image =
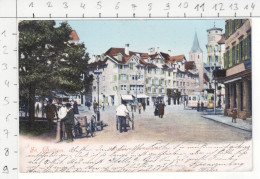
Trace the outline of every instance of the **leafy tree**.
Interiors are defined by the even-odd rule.
[[[88,65],[89,57],[84,44],[71,42],[69,35],[71,34],[72,30],[67,21],[62,23],[57,27],[55,21],[23,21],[19,23],[19,71],[20,97],[27,96],[29,97],[29,120],[31,125],[34,121],[34,100],[36,95],[48,97],[53,95],[52,91],[61,91],[75,94],[80,92],[85,93],[84,89],[88,89],[88,85],[93,79],[93,77],[83,78],[82,77]]]

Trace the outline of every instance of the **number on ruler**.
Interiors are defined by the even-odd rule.
[[[181,3],[177,6],[180,8],[188,8],[189,5],[188,2],[183,2],[185,3]]]
[[[134,12],[137,7],[137,5],[135,4],[131,4],[131,6],[133,10]]]
[[[170,3],[166,3],[164,10],[170,10]]]
[[[202,10],[204,13],[204,9],[205,3],[201,4],[202,5],[198,4],[197,4],[194,9],[196,9],[198,11]]]
[[[152,3],[149,3],[148,6],[148,10],[151,11],[152,9]]]
[[[12,114],[8,114],[6,117],[6,122],[8,122],[9,116]]]
[[[252,11],[253,9],[254,11],[255,5],[253,2],[250,7],[251,7]],[[246,10],[248,10],[249,6],[248,4],[243,8]]]
[[[6,31],[5,30],[0,34],[5,37],[6,37]]]
[[[9,156],[9,148],[5,148],[4,151],[5,149],[5,156]]]
[[[67,2],[63,2],[63,4],[64,8],[68,8],[68,3]]]
[[[4,132],[6,136],[6,138],[8,138],[9,132],[7,129],[4,129]]]
[[[101,3],[102,5],[102,1],[98,1],[97,4],[96,8],[99,9],[103,8],[102,7]]]
[[[47,7],[53,7],[52,3],[51,2],[47,2]]]
[[[8,54],[7,50],[7,46],[5,46],[7,45],[3,46],[3,54]]]
[[[120,1],[119,3],[118,1],[115,7],[116,10],[120,9],[119,8]]]
[[[81,3],[80,7],[84,9],[85,9],[85,3]]]
[[[33,3],[32,1],[29,5],[29,7],[34,7],[33,4]]]
[[[10,174],[9,173],[8,166],[4,166],[3,168],[3,172],[2,173]]]
[[[5,80],[5,84],[8,88],[9,86],[9,81],[7,80]]]
[[[5,97],[4,100],[6,102],[5,105],[8,105],[9,104],[9,100],[7,99],[10,97]]]
[[[2,70],[5,71],[3,70],[7,70],[7,63],[4,63],[2,64],[3,68]]]
[[[217,3],[219,4],[215,4],[212,8],[213,9],[216,11],[219,11],[217,10],[222,11],[224,10],[223,5],[223,3]]]
[[[237,11],[238,9],[238,4],[236,3],[233,4],[233,3],[228,7],[232,10]]]

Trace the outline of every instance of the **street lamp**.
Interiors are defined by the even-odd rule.
[[[216,80],[214,80],[214,113],[216,116]],[[214,72],[216,69],[216,62],[214,62]],[[215,73],[216,73],[216,72],[215,71]]]
[[[103,72],[100,72],[98,67],[97,65],[97,69],[98,70],[94,71],[95,76],[96,74],[97,82],[97,102],[98,100],[97,104],[98,102],[97,112],[96,117],[97,115],[97,121],[100,121],[100,117],[99,104],[99,75]]]
[[[140,78],[141,71],[137,71],[136,74],[136,99],[135,100],[136,104],[136,108],[138,106],[137,93],[137,86],[138,74]],[[139,69],[139,67],[140,67],[142,66],[138,64],[136,67]]]

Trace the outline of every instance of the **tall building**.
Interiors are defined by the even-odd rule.
[[[194,61],[197,69],[198,70],[199,78],[199,89],[202,90],[204,89],[203,84],[204,80],[203,75],[204,74],[203,71],[203,52],[201,48],[200,47],[196,31],[195,33],[194,39],[193,44],[193,45],[189,53],[189,55],[190,61]]]
[[[225,95],[226,93],[225,102],[225,115],[232,115],[232,109],[236,108],[238,112],[238,117],[244,119],[252,117],[252,88],[251,65],[252,58],[251,55],[251,20],[247,19],[236,19],[234,20],[226,20],[225,25],[225,44],[224,67],[225,71],[220,71],[221,73],[216,72],[215,79],[225,84]]]
[[[207,65],[204,67],[206,68],[208,72],[209,80],[207,87],[209,89],[215,89],[213,77],[213,72],[214,68],[217,69],[223,69],[224,67],[224,62],[225,42],[225,38],[223,32],[222,34],[223,29],[222,28],[218,28],[214,26],[214,27],[207,30],[208,40],[208,42],[206,46],[207,50]],[[218,83],[216,87],[216,107],[219,107],[224,108],[224,102],[225,88],[224,84]]]

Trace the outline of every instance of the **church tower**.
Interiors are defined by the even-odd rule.
[[[203,67],[204,69],[203,64],[203,52],[201,48],[200,47],[197,35],[197,32],[195,32],[194,41],[193,40],[193,45],[190,52],[189,53],[189,57],[190,61],[194,61],[197,69],[198,69],[199,79],[199,89],[202,90],[203,88]]]

